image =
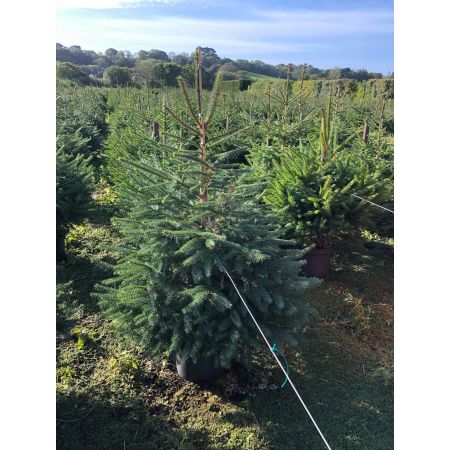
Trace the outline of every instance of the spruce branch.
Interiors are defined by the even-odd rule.
[[[174,180],[181,185],[187,188],[191,187],[187,185],[179,178],[162,171],[158,170],[153,167],[144,166],[140,164],[130,160],[123,160],[123,165],[127,165],[139,170],[142,175],[146,175],[150,174],[166,180]]]
[[[206,126],[209,125],[209,124],[212,119],[217,106],[218,100],[220,96],[221,92],[222,80],[222,75],[219,73],[216,78],[213,91],[211,95],[211,99],[209,104],[205,122],[206,122]]]
[[[198,109],[198,113],[199,117],[202,117],[203,110],[202,105],[203,98],[202,97],[202,84],[201,61],[201,48],[197,46],[195,54],[196,68],[196,83],[197,93]]]
[[[251,125],[248,125],[243,127],[237,128],[226,133],[224,133],[215,137],[208,141],[208,146],[211,146],[216,145],[226,139],[239,133],[249,129]]]
[[[360,132],[361,131],[357,130],[348,137],[340,144],[333,149],[334,154],[333,158],[337,158],[335,157],[339,154],[337,152],[345,145],[352,140],[355,136],[359,134]]]
[[[166,142],[166,139],[165,134],[167,130],[167,119],[166,102],[166,98],[164,94],[162,97],[162,126],[163,144],[167,143]]]
[[[196,131],[194,128],[187,124],[173,112],[173,111],[166,103],[165,107],[165,111],[167,111],[181,126],[195,134],[197,133],[197,129]]]
[[[271,99],[272,98],[278,102],[278,103],[283,104],[284,104],[284,100],[276,94],[272,92],[271,91],[270,96],[269,95],[269,93],[265,92],[265,95],[268,95]]]
[[[199,145],[192,140],[192,137],[191,140],[187,139],[180,135],[170,134],[172,133],[166,133],[165,135],[181,142],[184,143],[195,146],[195,147],[199,148]]]
[[[177,81],[179,85],[181,91],[187,108],[191,116],[198,126],[200,126],[200,122],[197,115],[195,113],[190,101],[186,88],[184,79],[180,76],[177,76]]]
[[[186,159],[191,160],[200,164],[210,170],[214,170],[215,167],[207,163],[206,161],[199,158],[195,156],[184,152],[185,153],[179,153],[179,157],[182,158]]]

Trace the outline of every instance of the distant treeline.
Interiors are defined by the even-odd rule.
[[[91,84],[119,86],[164,87],[176,86],[176,77],[180,75],[190,84],[194,84],[194,54],[180,53],[167,53],[159,49],[144,50],[134,53],[109,48],[103,53],[90,50],[84,50],[79,46],[75,45],[68,47],[56,43],[57,78],[73,80],[79,84]],[[249,81],[239,84],[245,88],[256,75],[265,76],[282,79],[286,79],[288,68],[287,64],[271,65],[258,60],[251,61],[240,59],[234,60],[219,57],[213,48],[203,47],[201,49],[204,72],[203,81],[205,89],[210,87],[217,72],[221,72],[224,81]],[[296,80],[328,80],[349,79],[359,81],[384,78],[382,74],[370,72],[364,69],[354,70],[347,68],[319,69],[307,64],[299,65],[291,64],[291,79]]]

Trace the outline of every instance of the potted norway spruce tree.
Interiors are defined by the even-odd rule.
[[[195,381],[204,381],[215,377],[248,349],[258,343],[258,333],[234,288],[225,275],[222,264],[226,267],[256,317],[263,324],[266,318],[276,319],[295,314],[299,322],[307,317],[308,308],[301,299],[303,290],[317,281],[297,276],[302,263],[300,251],[285,248],[294,242],[280,238],[283,232],[277,226],[276,219],[265,205],[255,201],[255,194],[261,187],[248,183],[248,166],[230,162],[242,151],[238,149],[223,151],[221,143],[241,130],[231,130],[221,135],[211,135],[209,131],[220,94],[221,79],[219,74],[212,92],[207,94],[202,89],[201,49],[196,50],[196,93],[194,102],[182,79],[178,80],[185,104],[184,118],[166,100],[163,113],[175,125],[167,128],[164,140],[152,140],[149,133],[147,144],[131,148],[125,144],[114,149],[115,161],[111,161],[116,179],[121,211],[115,222],[122,236],[121,258],[115,269],[115,276],[101,287],[101,302],[106,313],[127,336],[131,336],[144,350],[155,356],[176,356],[178,372],[182,377]],[[265,330],[270,337],[292,342],[293,337],[285,328],[272,326]]]
[[[329,275],[333,244],[342,236],[354,234],[359,231],[361,225],[370,223],[372,212],[360,198],[377,199],[382,197],[383,188],[377,173],[370,170],[368,164],[354,152],[346,152],[343,146],[351,141],[352,135],[341,144],[337,145],[337,136],[331,123],[330,110],[322,112],[321,128],[317,140],[303,145],[301,140],[299,146],[286,148],[273,163],[270,173],[267,174],[268,184],[264,194],[264,201],[277,216],[287,238],[295,240],[300,246],[311,248],[306,256],[307,263],[303,270],[307,276],[325,278]]]

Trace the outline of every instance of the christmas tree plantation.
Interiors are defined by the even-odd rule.
[[[131,337],[147,351],[156,356],[179,354],[186,360],[212,359],[215,365],[226,367],[249,347],[258,343],[257,331],[235,290],[224,273],[219,258],[228,270],[269,339],[287,342],[292,338],[286,328],[281,326],[285,317],[294,317],[299,326],[309,311],[302,301],[302,290],[316,282],[297,276],[302,263],[300,251],[286,248],[292,242],[281,239],[275,219],[264,205],[256,200],[261,189],[259,185],[249,184],[249,168],[232,162],[241,149],[221,152],[220,143],[241,130],[231,130],[223,135],[210,136],[208,130],[220,93],[220,77],[209,97],[208,108],[201,87],[201,71],[198,51],[197,62],[197,87],[195,108],[185,88],[183,80],[179,79],[189,120],[185,120],[167,103],[164,110],[185,133],[168,136],[165,144],[148,136],[148,144],[117,152],[121,159],[114,165],[122,214],[114,220],[122,236],[121,258],[115,269],[115,276],[102,286],[100,296],[105,312],[125,335]],[[270,318],[270,327],[263,324]]]

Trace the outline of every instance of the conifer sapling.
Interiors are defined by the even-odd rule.
[[[298,325],[306,316],[309,310],[302,300],[302,290],[316,282],[297,276],[302,263],[300,251],[286,249],[291,242],[280,238],[275,219],[264,205],[255,201],[260,185],[250,183],[248,166],[229,162],[242,150],[220,151],[220,144],[243,129],[237,129],[213,136],[208,131],[220,94],[220,75],[210,95],[202,91],[200,54],[197,50],[196,106],[182,79],[178,79],[188,119],[184,120],[169,104],[164,105],[168,114],[187,134],[166,135],[167,144],[154,140],[132,152],[123,152],[121,157],[122,183],[118,193],[123,206],[121,215],[115,220],[122,236],[121,258],[115,269],[115,276],[101,287],[101,303],[109,317],[125,335],[130,337],[149,353],[157,356],[179,354],[185,360],[197,361],[208,358],[217,366],[227,367],[249,347],[258,343],[258,333],[236,292],[225,275],[218,259],[223,262],[265,332],[272,339],[276,334],[283,342],[292,342],[293,338],[288,329],[281,326],[283,318],[295,316]],[[270,327],[264,324],[270,317]]]

